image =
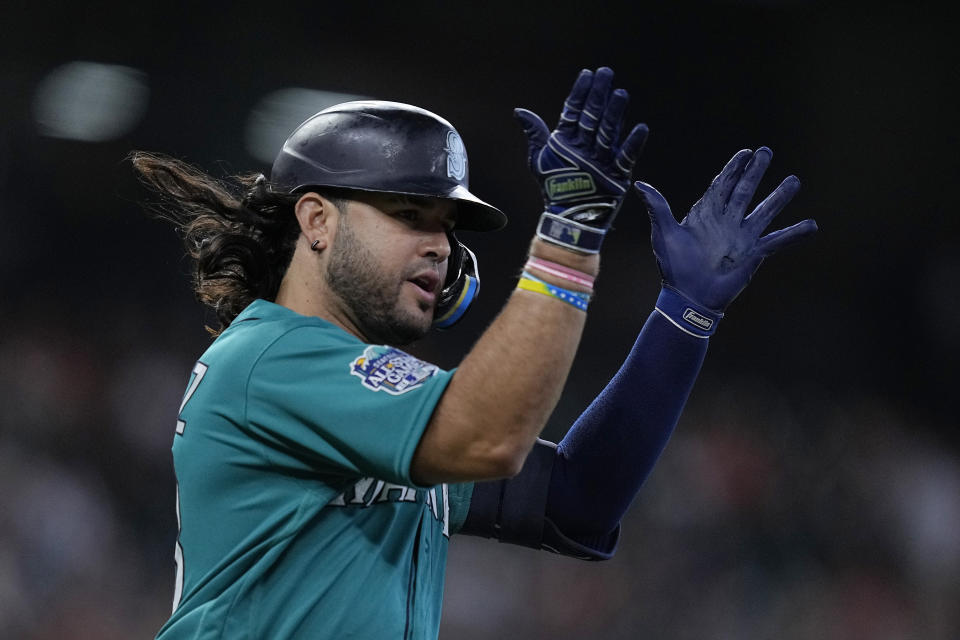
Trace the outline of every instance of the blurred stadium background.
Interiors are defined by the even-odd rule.
[[[140,212],[141,191],[123,157],[133,148],[167,152],[220,175],[266,169],[285,131],[326,104],[360,95],[415,103],[444,115],[458,127],[470,152],[473,191],[509,212],[510,226],[497,235],[466,234],[481,260],[483,291],[477,309],[453,332],[428,337],[413,350],[445,366],[454,366],[508,295],[538,212],[539,196],[524,166],[524,142],[510,110],[524,105],[553,122],[578,68],[611,65],[632,96],[628,119],[649,123],[652,133],[636,175],[662,189],[678,214],[687,209],[734,150],[766,144],[776,152],[764,192],[792,172],[805,187],[777,225],[815,216],[823,231],[815,241],[769,260],[720,327],[692,400],[667,451],[626,519],[619,555],[610,563],[591,565],[481,540],[453,540],[441,638],[691,638],[954,639],[960,637],[960,443],[956,427],[960,255],[957,204],[957,16],[906,3],[843,4],[797,0],[651,3],[322,3],[172,3],[147,0],[139,3],[9,3],[0,24],[0,535],[0,638],[105,640],[150,637],[167,617],[173,584],[174,486],[169,450],[177,407],[192,363],[208,342],[206,316],[189,291],[189,269],[173,230]],[[655,301],[658,284],[645,215],[631,198],[607,246],[599,292],[567,391],[545,434],[555,440],[615,371]]]

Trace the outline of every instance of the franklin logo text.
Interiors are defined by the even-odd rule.
[[[551,200],[566,200],[592,194],[596,192],[596,186],[592,177],[589,173],[583,172],[574,172],[550,177],[544,183],[548,198]]]
[[[714,322],[713,320],[699,313],[691,308],[686,308],[683,313],[682,317],[686,322],[703,330],[709,330],[712,326]]]

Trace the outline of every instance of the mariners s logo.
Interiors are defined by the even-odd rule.
[[[438,367],[420,360],[398,349],[386,346],[368,346],[361,357],[354,360],[350,365],[350,373],[360,378],[365,387],[374,391],[382,390],[393,395],[397,395],[408,392],[420,386],[439,371]]]
[[[449,131],[447,134],[446,146],[444,150],[447,152],[447,175],[457,180],[462,180],[466,174],[466,165],[467,161],[465,147],[460,137],[456,131]]]

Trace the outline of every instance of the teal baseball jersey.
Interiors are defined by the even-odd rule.
[[[448,540],[466,518],[473,484],[416,487],[410,477],[410,459],[452,374],[394,348],[366,344],[334,325],[259,299],[246,308],[203,354],[193,370],[180,408],[172,450],[177,481],[177,511],[180,528],[176,549],[177,576],[172,616],[158,633],[159,640],[206,639],[436,638],[438,634]]]

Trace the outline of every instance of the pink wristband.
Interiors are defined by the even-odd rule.
[[[557,277],[588,287],[592,289],[594,285],[595,278],[583,272],[575,270],[560,264],[531,256],[526,263],[525,268],[534,268]]]

